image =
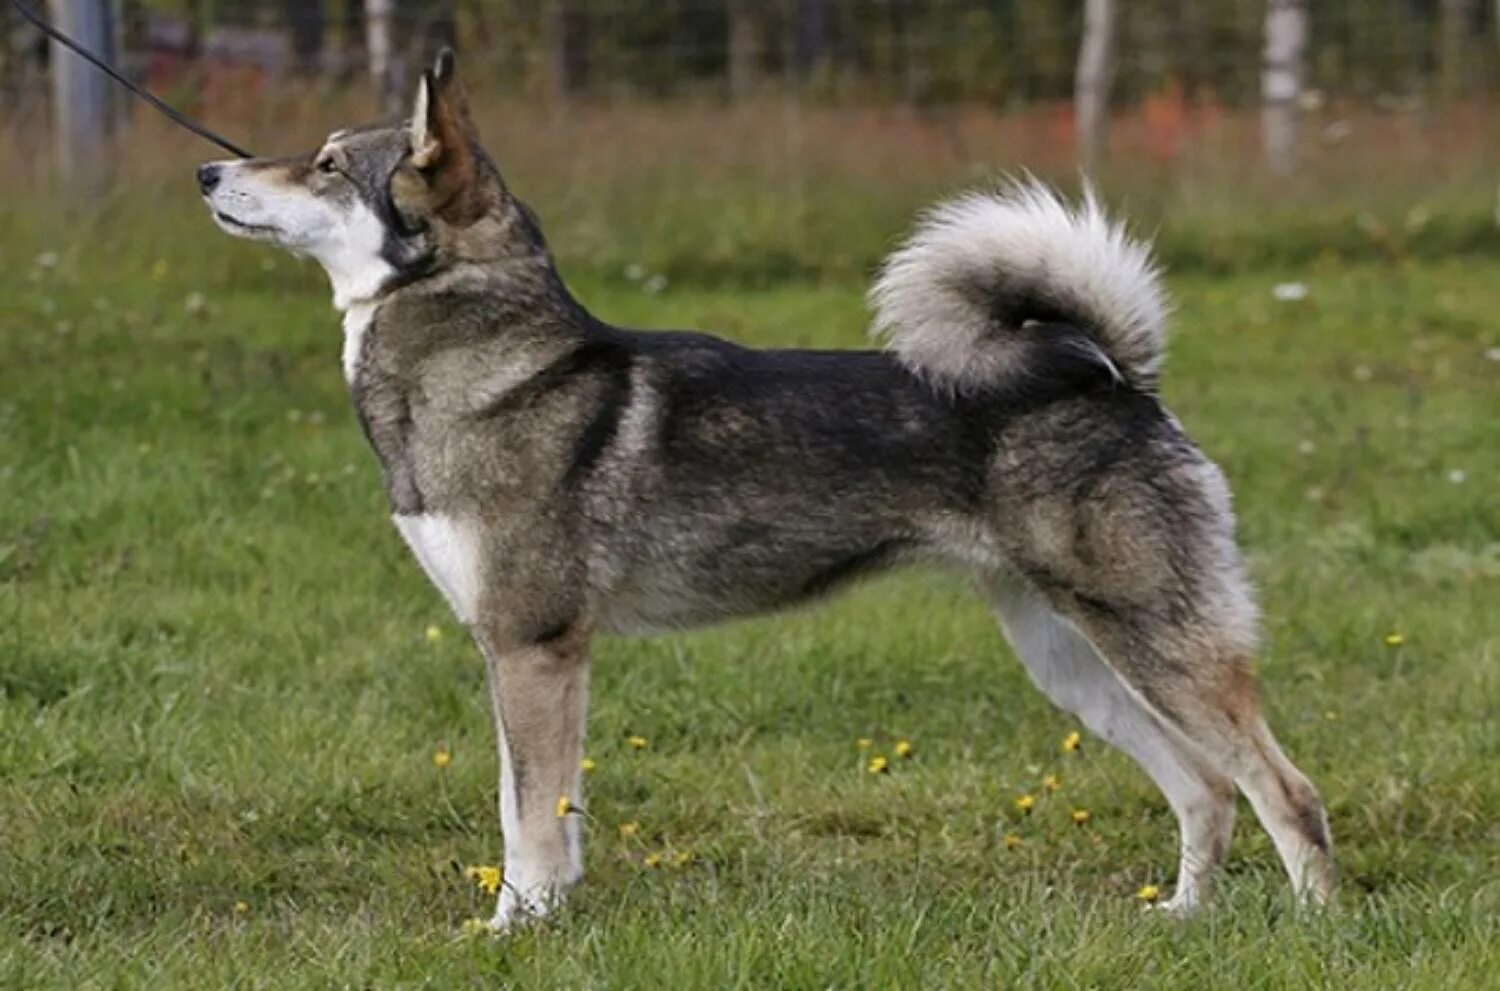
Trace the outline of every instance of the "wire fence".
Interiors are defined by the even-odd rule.
[[[600,131],[600,114],[673,115],[676,128],[662,142],[689,146],[722,109],[790,107],[820,116],[821,128],[790,128],[788,156],[814,160],[818,135],[854,134],[859,124],[826,126],[831,114],[850,122],[873,109],[898,108],[943,124],[935,135],[972,159],[974,118],[1025,123],[1053,155],[1051,166],[1091,156],[1075,143],[1075,99],[1086,19],[1082,0],[284,0],[54,0],[45,6],[54,19],[86,2],[105,10],[116,61],[138,82],[235,133],[274,134],[282,116],[310,123],[319,108],[343,122],[373,113],[396,114],[408,101],[415,75],[442,45],[456,46],[477,104],[524,104],[533,118],[588,120]],[[1481,130],[1500,89],[1500,0],[1118,0],[1106,115],[1124,124],[1112,130],[1115,155],[1172,160],[1212,126],[1229,120],[1244,134],[1259,126],[1267,66],[1267,8],[1291,2],[1307,12],[1296,100],[1300,133],[1343,156],[1363,155],[1387,141],[1405,141],[1413,173],[1429,167],[1428,148],[1463,141],[1470,164],[1488,159]],[[0,1],[0,129],[9,134],[11,168],[35,176],[56,118],[53,50],[8,4]],[[115,135],[153,140],[130,99],[109,89]],[[1346,141],[1356,119],[1386,121],[1363,129],[1364,144]],[[1220,140],[1220,155],[1241,156],[1244,146]],[[896,140],[902,129],[888,126],[873,142]],[[1028,164],[1047,155],[1031,149]]]
[[[442,44],[458,45],[469,69],[517,90],[562,99],[655,99],[702,94],[745,100],[770,89],[828,102],[981,103],[1003,109],[1070,97],[1083,26],[1082,3],[1070,0],[548,0],[397,0],[389,13],[396,75],[404,75]],[[119,58],[137,78],[154,85],[190,88],[207,75],[238,69],[267,85],[303,85],[310,76],[355,85],[369,70],[368,21],[382,3],[362,0],[111,0]],[[1321,97],[1390,105],[1432,102],[1492,93],[1500,82],[1500,3],[1484,0],[1328,0],[1309,5],[1308,84]],[[1167,89],[1234,107],[1255,102],[1262,63],[1265,0],[1133,0],[1123,12],[1114,100],[1126,107]],[[43,97],[49,54],[41,36],[6,5],[0,5],[0,95],[13,111],[29,96]]]

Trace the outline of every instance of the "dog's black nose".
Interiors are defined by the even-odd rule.
[[[214,164],[205,164],[197,169],[197,177],[201,192],[206,195],[212,192],[219,182],[221,177],[221,166]]]

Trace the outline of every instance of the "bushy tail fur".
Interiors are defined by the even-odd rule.
[[[1068,204],[1051,188],[1035,180],[1013,182],[996,191],[970,193],[928,211],[903,245],[889,257],[869,296],[875,312],[874,329],[906,366],[943,387],[960,390],[986,387],[1023,373],[1031,344],[1021,330],[1031,321],[1068,326],[1081,332],[1115,374],[1139,389],[1154,389],[1163,359],[1167,301],[1148,245],[1129,236],[1123,226],[1107,217],[1090,190],[1078,206]]]

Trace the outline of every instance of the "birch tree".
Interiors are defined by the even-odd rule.
[[[1115,71],[1118,30],[1118,9],[1116,0],[1086,0],[1084,16],[1084,31],[1076,68],[1075,85],[1075,111],[1078,143],[1083,163],[1088,170],[1097,167],[1107,149],[1111,88]]]
[[[1262,109],[1262,138],[1266,162],[1273,172],[1285,175],[1295,171],[1298,156],[1300,100],[1303,81],[1308,22],[1306,0],[1268,0],[1265,23],[1265,38],[1261,79]]]
[[[399,91],[400,82],[396,54],[393,43],[394,0],[366,0],[366,49],[374,99],[379,113],[393,115],[400,112],[402,95]]]

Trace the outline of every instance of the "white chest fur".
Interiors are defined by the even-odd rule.
[[[353,385],[360,361],[366,333],[373,320],[377,304],[364,302],[351,304],[345,312],[343,320],[344,339],[342,351],[342,363],[346,380],[349,384]]]
[[[476,620],[481,586],[482,564],[481,544],[477,527],[467,521],[437,514],[394,515],[395,524],[431,580],[444,595],[459,620],[467,625]]]

